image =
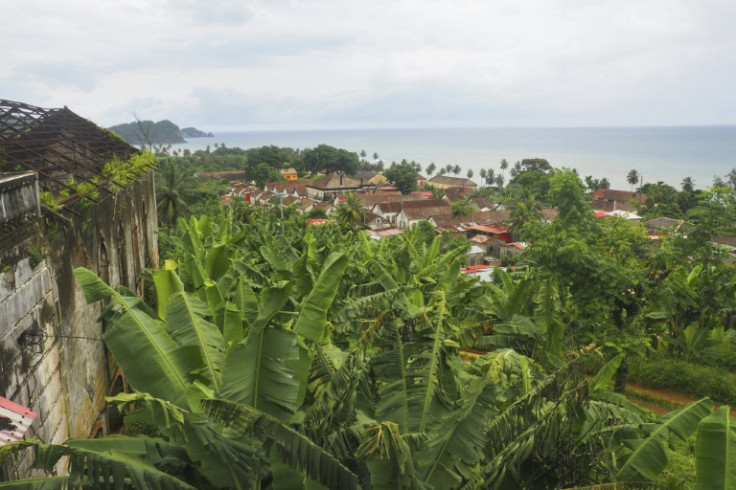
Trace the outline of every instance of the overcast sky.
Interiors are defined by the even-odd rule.
[[[131,121],[134,114],[143,119],[169,119],[182,126],[194,125],[206,130],[502,126],[710,125],[736,123],[736,0],[624,0],[607,2],[592,0],[344,0],[221,0],[0,0],[1,27],[0,97],[46,107],[65,106],[103,126]]]

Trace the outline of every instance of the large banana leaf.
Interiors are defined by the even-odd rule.
[[[301,303],[299,315],[294,326],[294,331],[305,338],[318,342],[323,339],[327,320],[327,313],[336,295],[339,284],[348,262],[347,256],[342,253],[331,253],[325,261],[319,276],[311,292]]]
[[[709,399],[706,398],[693,402],[680,409],[668,413],[655,423],[647,425],[648,435],[642,439],[627,439],[622,442],[633,451],[619,469],[619,475],[626,480],[640,480],[651,481],[655,480],[666,466],[667,459],[663,442],[670,432],[686,441],[695,431],[700,421],[712,412],[713,404]]]
[[[257,468],[262,463],[262,458],[257,449],[244,437],[236,438],[231,434],[227,437],[221,433],[221,429],[217,428],[212,419],[205,413],[186,414],[185,422],[182,427],[183,434],[179,437],[178,442],[184,446],[191,461],[195,462],[197,470],[202,476],[197,475],[199,481],[203,477],[207,481],[200,481],[198,486],[202,488],[252,488],[256,486],[260,476]]]
[[[356,475],[343,465],[340,461],[300,433],[268,414],[249,406],[218,399],[207,399],[202,402],[204,409],[216,420],[228,427],[244,435],[250,435],[274,445],[279,458],[290,466],[304,471],[308,477],[332,489],[353,489],[358,488]]]
[[[167,326],[172,337],[179,345],[194,347],[201,357],[202,373],[210,382],[217,393],[221,388],[221,379],[224,360],[224,340],[222,334],[216,325],[208,321],[203,317],[209,315],[210,311],[205,303],[185,292],[173,294],[168,305],[166,314]]]
[[[149,489],[174,490],[182,489],[191,490],[195,488],[183,481],[156,468],[153,464],[136,456],[150,456],[159,462],[165,460],[174,464],[179,456],[186,456],[182,450],[164,441],[145,438],[131,438],[123,436],[113,436],[102,439],[70,439],[63,445],[48,445],[36,442],[24,442],[24,446],[33,447],[36,452],[36,467],[43,467],[50,470],[62,456],[69,456],[69,481],[75,487],[81,486],[89,488],[112,489],[131,488],[145,490]],[[28,486],[23,488],[58,488],[60,487]],[[62,484],[63,480],[53,479],[52,482]]]
[[[442,404],[438,402],[435,395],[440,383],[440,365],[446,338],[445,330],[447,313],[444,292],[436,291],[432,302],[433,310],[431,314],[426,315],[427,323],[424,327],[417,331],[415,344],[416,352],[412,357],[407,370],[407,400],[410,417],[409,426],[409,431],[423,433],[434,420],[438,409]]]
[[[168,305],[169,299],[173,294],[184,290],[184,286],[181,280],[176,273],[177,263],[172,260],[166,260],[164,264],[164,268],[154,271],[152,275],[156,290],[157,297],[158,313],[160,318],[165,318],[166,309],[166,305]]]
[[[546,339],[545,345],[547,353],[558,357],[562,356],[564,331],[564,325],[561,315],[561,298],[557,282],[550,277],[544,280],[541,280],[535,296],[536,307],[534,312],[535,314],[535,322]]]
[[[255,407],[268,413],[281,420],[287,421],[296,411],[300,394],[300,383],[305,382],[306,372],[298,373],[288,364],[300,361],[300,352],[296,335],[290,331],[274,327],[268,327],[255,336],[251,336],[228,351],[225,362],[222,389],[219,394],[223,398]]]
[[[205,270],[211,280],[218,281],[229,269],[231,264],[230,257],[230,247],[226,244],[221,244],[212,247],[207,250],[205,258]]]
[[[425,444],[425,449],[416,457],[422,467],[422,479],[435,488],[454,488],[464,479],[473,476],[474,468],[484,459],[483,450],[492,435],[485,432],[486,423],[497,411],[497,397],[502,386],[500,373],[507,372],[513,369],[519,370],[522,357],[511,350],[504,350],[487,358],[484,376],[471,382],[467,391],[460,402],[460,408],[445,416],[437,429]]]
[[[399,285],[385,267],[376,259],[372,259],[369,263],[368,266],[376,280],[386,291],[398,289]]]
[[[49,490],[66,489],[71,488],[69,478],[68,476],[55,476],[51,477],[31,478],[5,482],[0,482],[0,489],[5,490]]]
[[[736,429],[728,406],[721,406],[712,414],[704,418],[698,426],[697,431],[695,451],[696,463],[696,475],[695,490],[722,490],[736,488]]]
[[[281,284],[276,287],[265,289],[261,295],[260,310],[245,339],[227,351],[223,373],[222,387],[218,396],[225,399],[252,406],[265,411],[282,420],[288,420],[296,410],[300,392],[300,382],[306,379],[307,372],[297,374],[289,364],[300,360],[300,353],[296,333],[280,328],[269,326],[269,322],[276,316],[289,298],[290,289],[287,284]]]
[[[387,421],[394,422],[402,433],[408,433],[410,429],[409,419],[410,413],[408,388],[407,384],[409,380],[406,371],[414,345],[410,343],[404,343],[398,331],[394,338],[395,345],[393,349],[380,352],[373,357],[371,364],[377,378],[383,385],[378,391],[379,400],[376,406],[375,418],[380,422]]]
[[[250,327],[259,315],[259,306],[257,296],[250,285],[242,277],[235,292],[235,302],[236,306],[241,313],[243,318]]]
[[[162,323],[136,308],[131,307],[131,303],[138,302],[137,298],[126,298],[111,288],[90,271],[84,268],[76,268],[73,273],[83,291],[88,304],[106,298],[111,298],[112,304],[117,309],[112,322],[103,334],[103,339],[125,374],[128,381],[136,390],[146,392],[156,397],[168,400],[175,404],[183,407],[187,406],[188,374],[197,362],[191,351],[184,350],[168,335]]]
[[[421,489],[426,488],[418,477],[411,448],[395,424],[390,422],[383,422],[369,427],[362,434],[362,441],[356,452],[366,463],[371,477],[371,488],[380,490],[405,489]]]

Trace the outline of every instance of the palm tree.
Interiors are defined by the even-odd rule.
[[[500,161],[500,168],[501,172],[500,175],[502,176],[506,176],[505,175],[505,170],[509,167],[509,163],[505,158]],[[504,181],[505,179],[505,177],[504,177]]]
[[[690,193],[694,192],[694,180],[690,177],[688,176],[683,179],[681,184],[683,192],[687,192]]]
[[[487,172],[485,168],[481,168],[479,175],[480,175],[481,181],[481,185],[483,186],[486,182],[486,180]]]
[[[494,169],[490,168],[486,171],[486,178],[485,176],[486,184],[486,185],[491,186],[495,184],[496,178]]]
[[[461,171],[461,167],[459,165],[455,165],[452,169],[452,173],[456,175],[459,175]]]
[[[434,162],[431,162],[425,169],[428,176],[429,177],[431,177],[434,173],[436,169],[436,166]]]
[[[357,194],[351,192],[346,195],[346,201],[340,205],[336,212],[336,219],[340,224],[353,227],[363,224],[365,212],[361,202],[356,195]]]
[[[474,173],[472,169],[468,169],[467,173],[466,174],[468,179],[472,179]]]
[[[502,189],[503,189],[504,184],[505,182],[505,178],[503,174],[500,174],[496,176],[496,181],[495,179],[496,186]]]
[[[510,211],[510,230],[513,236],[518,239],[521,230],[527,223],[543,221],[544,217],[541,211],[540,205],[533,194],[529,193],[525,193],[524,195],[512,200],[508,204]]]
[[[178,217],[187,215],[187,200],[192,198],[195,193],[197,183],[193,176],[183,167],[170,160],[165,160],[159,166],[157,171],[156,188],[156,192],[159,198],[157,205],[159,219],[165,223],[172,224],[176,222]]]
[[[635,185],[639,182],[640,175],[636,169],[633,169],[628,173],[626,178],[628,183],[631,184],[632,188],[632,193]]]

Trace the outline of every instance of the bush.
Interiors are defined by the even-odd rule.
[[[660,360],[639,360],[631,363],[629,375],[631,381],[656,389],[668,389],[699,398],[707,396],[719,403],[726,404],[732,407],[736,407],[736,379],[726,369],[689,363],[683,361],[668,359]]]
[[[736,348],[732,342],[728,340],[726,340],[711,348],[710,356],[705,357],[701,362],[706,365],[714,367],[720,367],[736,373]]]

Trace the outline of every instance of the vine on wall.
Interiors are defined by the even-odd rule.
[[[85,182],[76,182],[74,176],[70,176],[64,183],[65,187],[55,194],[49,191],[41,191],[40,196],[41,202],[47,207],[55,211],[64,208],[62,203],[72,197],[77,196],[81,198],[82,206],[92,205],[100,196],[100,183],[106,184],[111,182],[123,186],[127,185],[135,181],[142,172],[146,172],[155,164],[156,158],[154,154],[145,151],[133,155],[125,161],[117,157],[104,165],[102,171],[103,176],[96,176]]]

